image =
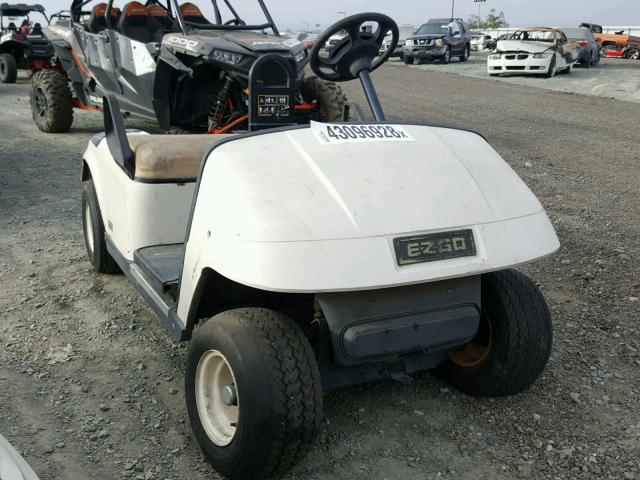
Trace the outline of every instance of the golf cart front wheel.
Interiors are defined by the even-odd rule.
[[[280,476],[306,453],[319,427],[322,415],[322,396],[319,372],[312,348],[299,326],[286,316],[275,311],[258,308],[230,310],[217,315],[195,329],[187,357],[185,388],[187,409],[193,433],[205,457],[218,472],[233,480],[254,480]]]
[[[0,82],[5,83],[15,83],[17,79],[17,65],[15,59],[10,53],[5,53],[0,55]]]
[[[342,121],[344,106],[347,102],[347,98],[338,84],[326,81],[316,76],[306,78],[301,88],[301,92],[303,97],[306,102],[317,104],[317,112],[313,119],[317,121],[326,122],[338,122]]]
[[[503,396],[517,394],[529,388],[544,370],[550,355],[552,343],[552,323],[547,305],[540,291],[528,277],[514,270],[506,270],[483,275],[482,280],[482,307],[480,327],[474,339],[462,349],[454,354],[438,368],[437,373],[444,379],[465,393],[475,396]]]
[[[61,133],[69,131],[73,122],[73,100],[66,76],[55,71],[49,70],[41,70],[34,75],[32,79],[32,85],[30,97],[32,116],[38,128],[45,133]]]
[[[86,248],[88,257],[96,273],[105,274],[115,273],[119,271],[117,264],[108,252],[106,246],[105,230],[94,184],[92,180],[84,181],[83,187],[82,200],[82,221]]]

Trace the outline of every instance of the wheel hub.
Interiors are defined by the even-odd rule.
[[[44,92],[41,88],[38,88],[35,93],[35,103],[36,111],[41,118],[45,118],[47,114],[47,101],[46,96]]]
[[[197,409],[201,424],[210,440],[218,446],[223,447],[228,445],[232,442],[236,432],[239,420],[240,404],[235,377],[230,365],[222,353],[216,350],[206,351],[201,357],[196,370],[195,393]]]
[[[490,321],[487,315],[484,312],[481,317],[479,328],[477,333],[470,343],[466,345],[459,351],[450,356],[450,360],[455,364],[463,368],[473,368],[481,364],[488,356],[492,347],[492,329]]]

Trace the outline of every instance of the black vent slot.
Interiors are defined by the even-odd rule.
[[[289,77],[286,70],[281,62],[273,61],[269,61],[263,66],[262,79],[263,85],[267,87],[288,87]]]

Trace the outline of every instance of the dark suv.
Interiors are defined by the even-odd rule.
[[[468,60],[471,51],[470,44],[471,37],[468,25],[461,18],[432,19],[418,29],[415,34],[407,38],[404,48],[403,57],[406,64],[413,64],[415,60],[431,60],[438,59],[443,63],[449,63],[452,57],[457,57],[464,62]]]

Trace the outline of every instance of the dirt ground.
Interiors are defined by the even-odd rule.
[[[502,82],[557,91],[609,98],[640,103],[640,61],[621,59],[603,58],[597,67],[588,69],[580,67],[573,68],[571,75],[564,75],[560,74],[551,79],[533,75],[526,76],[518,75],[509,75],[497,77],[489,77],[486,65],[488,53],[484,52],[472,52],[472,56],[468,62],[463,63],[454,59],[449,65],[442,65],[438,63],[426,63],[407,67],[424,71],[444,72],[484,79],[492,79],[497,82]],[[404,65],[401,60],[393,60],[393,65]]]
[[[467,397],[428,374],[418,375],[413,386],[387,382],[326,393],[324,430],[306,459],[290,474],[289,479],[578,479],[640,480],[640,180],[640,153],[636,123],[640,117],[639,104],[531,88],[519,85],[390,65],[373,75],[390,117],[463,126],[482,132],[533,189],[548,210],[563,244],[559,253],[525,269],[543,288],[554,318],[555,344],[547,372],[529,392],[510,398],[478,399]],[[219,476],[204,462],[190,434],[183,397],[184,346],[175,345],[163,326],[122,276],[95,276],[86,261],[80,219],[80,157],[91,134],[101,130],[101,117],[79,111],[71,134],[44,135],[33,126],[28,107],[28,81],[22,78],[17,85],[0,85],[0,397],[0,432],[11,441],[44,480],[171,479],[213,479]],[[356,83],[344,86],[352,98],[363,102]]]

